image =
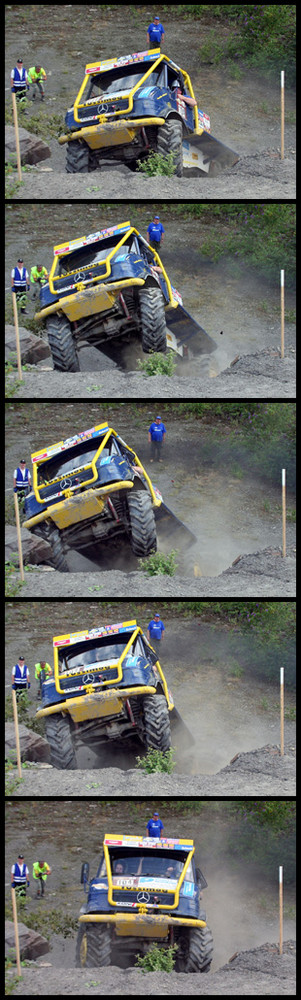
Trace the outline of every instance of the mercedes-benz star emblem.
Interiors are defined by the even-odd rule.
[[[83,684],[88,684],[93,683],[94,679],[93,675],[89,674],[85,674],[83,677]]]
[[[64,489],[70,488],[72,484],[72,480],[70,479],[63,479],[60,483],[61,488]]]
[[[150,898],[150,897],[149,893],[142,891],[137,894],[137,902],[140,903],[145,903],[149,902]]]

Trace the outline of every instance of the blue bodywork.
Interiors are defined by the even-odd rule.
[[[123,661],[122,666],[122,678],[117,682],[118,688],[140,685],[146,686],[157,684],[152,665],[147,658],[141,655],[135,656],[128,654]],[[63,701],[65,697],[64,692],[60,693],[56,690],[55,682],[52,678],[42,683],[42,706],[43,708]],[[68,685],[68,698],[78,697],[79,694],[85,694],[84,690],[79,691],[80,675],[74,677],[66,676],[66,682]],[[93,679],[97,684],[97,675],[93,669]],[[103,678],[106,674],[104,668],[100,668]],[[61,687],[63,687],[64,681],[64,675],[61,676]],[[95,689],[95,691],[101,690],[101,682]],[[107,673],[112,679],[112,669]],[[109,686],[105,685],[104,690],[109,690]],[[90,669],[87,665],[86,669],[87,675]],[[74,693],[71,689],[74,683]]]
[[[111,121],[115,111],[120,110],[124,104],[124,118],[128,120],[147,117],[157,117],[166,118],[171,114],[180,116],[183,120],[188,131],[192,133],[195,129],[193,110],[187,105],[180,105],[174,91],[165,86],[161,87],[146,84],[137,90],[133,96],[133,109],[128,111],[128,99],[118,96],[115,101],[112,94],[108,95],[107,105],[105,105],[107,95],[103,95],[104,106],[108,109],[106,113],[110,115],[108,120]],[[78,130],[89,125],[96,125],[99,119],[99,114],[95,114],[96,106],[86,104],[84,108],[79,108],[79,116],[82,120],[78,123],[74,117],[73,109],[69,109],[65,117],[65,124],[69,130]],[[116,91],[118,91],[118,85],[116,81]],[[83,96],[83,104],[85,103]]]
[[[102,858],[98,871],[98,875],[89,881],[84,877],[84,888],[88,897],[80,913],[106,913],[129,912],[129,904],[132,912],[136,910],[135,904],[141,888],[133,886],[121,892],[116,884],[113,885],[113,896],[118,902],[118,906],[112,906],[108,901],[108,876],[100,874],[104,865],[104,858]],[[206,920],[205,911],[200,909],[200,886],[197,881],[194,862],[192,864],[194,881],[184,880],[180,890],[178,907],[170,912],[177,917]],[[156,895],[162,905],[166,906],[166,913],[174,900],[174,896],[167,892],[166,885],[159,886],[160,872],[161,850],[158,856],[158,873],[150,878],[150,888],[152,882],[156,884]],[[170,853],[171,865],[177,856]],[[148,855],[147,849],[144,856],[146,861]],[[150,902],[153,894],[150,890]],[[206,887],[206,880],[202,879]],[[153,908],[150,907],[150,914]],[[161,910],[162,915],[165,910]]]
[[[81,482],[86,483],[85,488],[89,489],[89,469],[68,472],[47,485],[39,487],[40,501],[37,500],[33,492],[26,496],[24,504],[26,518],[31,518],[42,511],[44,503],[49,507],[65,498],[65,489],[75,487],[81,488]],[[131,480],[132,481],[134,477],[134,472],[129,463],[124,457],[115,455],[112,456],[108,455],[105,456],[101,454],[96,463],[98,476],[97,480],[92,481],[93,471],[90,472],[91,486],[93,488],[104,486],[111,483]],[[68,452],[64,452],[65,459]]]

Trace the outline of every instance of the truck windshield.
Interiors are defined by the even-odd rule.
[[[164,852],[164,849],[159,849],[157,853],[153,852],[136,852],[131,854],[125,850],[120,849],[110,852],[112,877],[126,875],[157,876],[163,878],[179,879],[187,857],[183,851],[180,856],[174,852],[171,856],[171,852]],[[193,881],[192,867],[190,863],[185,879]],[[99,875],[104,875],[106,871],[105,862],[103,859]]]
[[[83,442],[61,453],[48,461],[42,463],[38,470],[38,481],[39,485],[48,483],[61,476],[75,471],[92,462],[99,447],[101,442],[101,438],[93,438],[93,445]],[[110,453],[110,441],[101,454],[103,457],[108,457]]]
[[[58,273],[60,275],[72,272],[80,268],[85,268],[96,264],[105,260],[112,249],[117,246],[121,239],[122,235],[120,232],[116,236],[104,239],[100,242],[89,247],[82,248],[67,255],[59,261],[59,266]],[[125,254],[130,251],[133,241],[133,237],[131,237],[122,244],[122,252]]]
[[[75,649],[73,652],[68,650],[68,655],[65,650],[60,652],[60,671],[72,670],[77,667],[96,665],[103,662],[114,661],[118,660],[121,656],[126,644],[128,640],[128,636],[119,642],[108,643],[108,639],[104,646],[94,644],[93,648],[84,648],[81,650]]]
[[[141,63],[136,66],[132,64],[128,67],[118,67],[98,74],[92,77],[87,97],[89,99],[104,94],[116,94],[124,91],[128,92],[134,88],[137,84],[145,75],[151,64]],[[147,86],[156,86],[162,70],[161,65],[148,77],[146,82]]]

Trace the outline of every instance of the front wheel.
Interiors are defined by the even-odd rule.
[[[89,968],[105,966],[109,966],[111,961],[111,945],[110,932],[108,926],[104,924],[81,923],[79,928],[76,946],[76,968]]]
[[[147,749],[153,748],[165,752],[169,750],[171,746],[171,737],[169,713],[166,700],[163,695],[146,695],[143,700],[144,732],[144,739]]]
[[[70,322],[64,315],[52,314],[47,317],[46,323],[49,345],[51,352],[55,370],[63,371],[76,372],[80,370],[78,356]]]
[[[154,287],[147,287],[139,290],[139,299],[141,323],[141,332],[142,348],[145,353],[156,352],[165,352],[167,344],[167,333],[163,295],[160,288]]]
[[[191,929],[187,937],[180,937],[175,968],[177,972],[194,973],[205,973],[209,972],[212,960],[213,952],[213,938],[211,930],[207,927],[201,928]]]
[[[68,716],[59,713],[55,713],[46,717],[45,722],[46,739],[50,747],[50,761],[53,767],[60,769],[76,769],[77,765],[76,761],[76,757],[73,746],[70,724]]]
[[[155,552],[157,547],[156,528],[154,513],[150,496],[145,490],[133,490],[129,493],[128,500],[128,508],[130,528],[130,538],[132,550],[135,555],[139,557],[146,557]]]
[[[90,155],[90,150],[88,145],[83,141],[74,139],[74,140],[67,143],[66,160],[66,172],[71,173],[89,173]]]
[[[157,138],[157,152],[165,158],[171,153],[173,154],[174,172],[176,176],[183,177],[183,130],[181,120],[171,118],[166,121],[164,125],[158,127]]]

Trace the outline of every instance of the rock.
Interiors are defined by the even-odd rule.
[[[21,528],[21,541],[22,545],[23,561],[25,565],[32,564],[36,565],[40,563],[50,561],[52,553],[51,545],[45,540],[37,536],[30,534],[26,528]],[[12,562],[15,566],[19,566],[17,535],[16,528],[12,525],[8,525],[5,531],[5,561]]]
[[[50,951],[50,946],[47,940],[40,934],[31,929],[27,928],[24,923],[18,922],[20,957],[22,960],[26,959],[33,960]],[[13,921],[5,920],[5,956],[10,955],[12,950],[15,951],[15,938]]]
[[[49,146],[41,139],[20,126],[19,131],[20,155],[22,164],[34,164],[51,156],[51,152]],[[14,161],[16,152],[15,135],[14,125],[5,125],[5,162]]]
[[[50,759],[50,750],[49,745],[45,739],[37,733],[29,729],[22,723],[19,726],[19,733],[21,760],[24,761],[44,762],[49,763]],[[15,742],[15,729],[13,721],[5,723],[5,753],[6,759],[14,760]]]
[[[41,338],[32,333],[23,327],[19,326],[19,334],[21,358],[22,363],[37,364],[42,360],[50,356],[50,350],[48,344]],[[15,327],[12,325],[6,325],[5,330],[5,360],[11,359],[11,354],[16,352],[16,346]]]

